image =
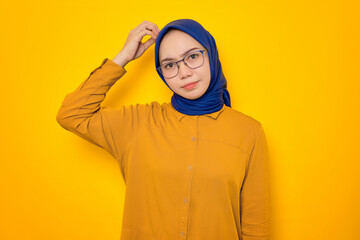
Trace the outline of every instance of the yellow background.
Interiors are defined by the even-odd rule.
[[[97,1],[0,1],[1,103],[0,130],[1,134],[0,169],[0,239],[98,239],[107,240],[120,238],[125,186],[117,162],[104,150],[63,129],[56,121],[56,114],[65,95],[74,90],[106,58],[113,58],[121,50],[129,32],[144,20],[157,24],[160,29],[170,21],[181,18],[191,18],[201,23],[215,38],[231,98],[233,108],[253,117],[262,123],[267,136],[271,157],[273,221],[273,240],[360,240],[359,224],[360,180],[359,172],[360,160],[360,92],[359,1],[330,0],[272,1]],[[127,73],[110,90],[103,104],[116,107],[126,104],[170,101],[172,93],[156,74],[154,62],[154,44],[142,56],[126,66]]]

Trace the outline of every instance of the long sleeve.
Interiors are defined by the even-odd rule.
[[[66,95],[56,117],[57,122],[65,129],[74,133],[84,139],[107,150],[115,159],[121,161],[121,155],[124,151],[128,143],[138,130],[146,112],[149,109],[148,104],[139,104],[127,106],[122,106],[116,110],[109,107],[102,107],[101,104],[110,88],[114,85],[116,81],[126,73],[125,69],[111,60],[106,58],[99,67],[93,70],[90,74],[88,78],[84,80],[76,90]],[[122,171],[125,163],[122,162]]]
[[[241,204],[242,240],[270,240],[270,213],[271,215],[270,202],[269,165],[269,160],[267,144],[263,128],[261,124],[260,124],[250,156],[241,192]]]

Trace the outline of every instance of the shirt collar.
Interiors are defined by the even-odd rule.
[[[210,117],[214,119],[218,119],[217,118],[222,111],[226,108],[226,107],[225,103],[222,108],[218,111],[212,113],[200,115],[202,116],[206,116]],[[194,115],[187,115],[182,113],[178,111],[173,107],[171,103],[168,103],[172,109],[176,116],[179,121],[184,117],[187,116],[196,116]]]

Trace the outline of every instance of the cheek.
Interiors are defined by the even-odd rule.
[[[174,81],[167,81],[167,83],[171,90],[174,91],[175,89],[181,87],[176,85],[178,84],[174,84]]]

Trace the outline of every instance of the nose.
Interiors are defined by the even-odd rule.
[[[190,75],[192,75],[192,70],[187,66],[186,65],[184,61],[182,61],[178,63],[179,71],[179,78],[182,79]]]

